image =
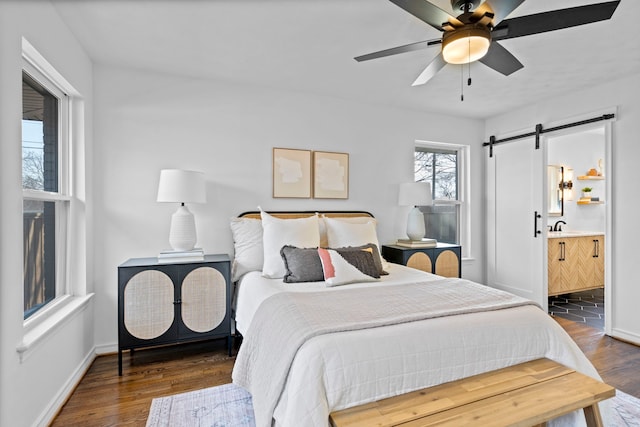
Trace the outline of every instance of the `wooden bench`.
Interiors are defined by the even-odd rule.
[[[400,426],[404,427],[425,426],[523,426],[545,426],[547,421],[583,408],[588,427],[603,426],[597,402],[615,396],[615,388],[548,359],[540,359],[528,362],[397,396],[331,413],[330,420],[333,427],[345,427]]]

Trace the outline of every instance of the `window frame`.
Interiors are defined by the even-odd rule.
[[[413,172],[415,175],[415,152],[427,150],[440,151],[455,151],[457,155],[457,199],[433,199],[433,205],[459,205],[459,211],[457,228],[458,228],[459,243],[461,246],[463,258],[470,258],[471,237],[469,192],[470,186],[470,146],[468,145],[430,141],[420,140],[416,140],[414,146],[414,153]]]
[[[49,202],[54,202],[55,208],[55,297],[24,319],[25,332],[31,330],[51,316],[71,295],[71,288],[69,284],[69,265],[68,258],[70,237],[69,223],[71,199],[70,173],[71,161],[70,155],[71,123],[71,99],[65,92],[63,85],[56,82],[56,76],[47,71],[51,66],[43,60],[23,49],[22,73],[26,74],[51,94],[58,99],[57,172],[57,192],[28,189],[22,189],[22,199]]]

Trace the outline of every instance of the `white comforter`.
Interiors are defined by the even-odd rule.
[[[275,424],[281,426],[327,426],[329,412],[341,409],[542,357],[546,357],[576,369],[595,378],[599,378],[594,368],[565,332],[545,313],[535,306],[523,306],[510,309],[443,317],[370,329],[320,335],[309,340],[300,348],[292,363],[283,392],[274,412]],[[261,278],[258,274],[249,273],[243,280],[237,296],[236,315],[237,329],[241,332],[245,331],[261,301],[271,295],[284,290],[305,291],[323,289],[323,283],[285,284],[278,280]],[[417,276],[427,280],[441,279],[436,276],[392,264],[390,275],[375,285],[384,286],[415,281]],[[574,426],[585,425],[584,416],[575,413],[556,421],[553,425]],[[326,288],[331,292],[339,292],[341,288]],[[601,405],[605,419],[608,411]],[[373,286],[369,284],[348,286]]]

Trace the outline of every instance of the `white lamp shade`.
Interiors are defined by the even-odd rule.
[[[206,197],[204,173],[201,172],[175,169],[163,169],[161,171],[158,189],[157,202],[194,203],[206,203]]]
[[[423,206],[432,204],[431,188],[429,183],[421,182],[413,182],[411,183],[404,183],[400,184],[399,193],[398,204],[402,206]]]

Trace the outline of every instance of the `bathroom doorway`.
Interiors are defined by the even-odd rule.
[[[548,311],[551,316],[560,317],[605,331],[607,294],[611,293],[607,286],[607,247],[610,247],[608,228],[610,184],[607,180],[606,166],[610,134],[606,124],[599,124],[594,126],[575,128],[566,133],[551,135],[547,141],[547,164],[560,167],[561,174],[558,183],[549,184],[555,187],[548,189],[548,195],[557,194],[561,204],[560,211],[550,201],[547,222],[549,228],[547,273],[549,282]],[[576,238],[585,246],[579,255],[585,259],[576,259],[576,250],[567,255],[567,247],[578,247]],[[596,262],[598,272],[594,273],[592,262]],[[561,245],[561,250],[554,252],[556,245]],[[559,274],[558,268],[565,269]]]

